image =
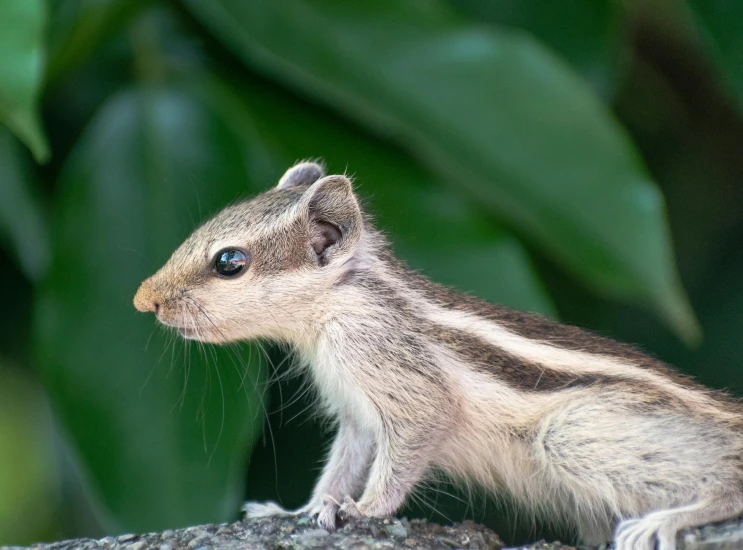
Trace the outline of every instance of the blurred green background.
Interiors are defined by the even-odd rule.
[[[378,224],[388,232],[398,255],[434,279],[498,303],[542,313],[640,346],[711,386],[743,392],[743,3],[736,0],[416,0],[339,2],[328,0],[0,0],[0,503],[0,545],[154,530],[236,519],[241,500],[278,500],[288,508],[303,504],[318,473],[329,434],[313,416],[301,380],[275,380],[285,358],[268,343],[204,349],[176,339],[130,305],[134,292],[198,223],[230,202],[268,188],[298,158],[323,158],[332,172],[348,171]],[[442,484],[419,490],[403,513],[442,522],[471,518],[491,525],[510,543],[570,533],[534,521],[498,502]]]

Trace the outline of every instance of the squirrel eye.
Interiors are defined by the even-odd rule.
[[[249,257],[247,253],[237,249],[227,249],[217,253],[214,265],[215,271],[220,275],[224,277],[233,277],[243,272],[249,261]]]

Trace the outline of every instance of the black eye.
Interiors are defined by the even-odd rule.
[[[244,271],[249,261],[249,254],[243,251],[236,249],[227,249],[217,253],[215,260],[214,267],[215,271],[220,275],[224,277],[233,277]]]

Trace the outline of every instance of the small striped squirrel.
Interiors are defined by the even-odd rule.
[[[248,516],[310,512],[321,526],[332,531],[338,519],[395,514],[413,488],[434,469],[466,484],[473,483],[493,492],[507,492],[523,507],[573,525],[584,544],[595,544],[614,539],[617,550],[674,549],[678,530],[733,517],[743,512],[743,408],[734,398],[702,387],[633,348],[538,316],[492,305],[432,283],[393,258],[386,240],[362,211],[348,178],[340,175],[325,176],[321,165],[304,161],[287,170],[276,188],[228,207],[197,229],[159,271],[142,283],[133,301],[137,310],[151,312],[186,338],[215,343],[266,338],[290,345],[313,380],[327,414],[337,422],[337,434],[324,469],[307,506],[289,513],[273,503],[245,505]]]

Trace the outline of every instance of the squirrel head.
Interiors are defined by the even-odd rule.
[[[276,187],[253,198],[229,206],[197,228],[175,251],[165,265],[141,284],[134,298],[134,305],[140,312],[154,312],[159,321],[178,330],[183,337],[206,342],[223,343],[244,339],[265,338],[287,341],[308,330],[321,314],[321,304],[341,277],[356,252],[364,232],[363,217],[350,180],[342,175],[325,176],[323,166],[313,162],[301,162],[286,171]]]

